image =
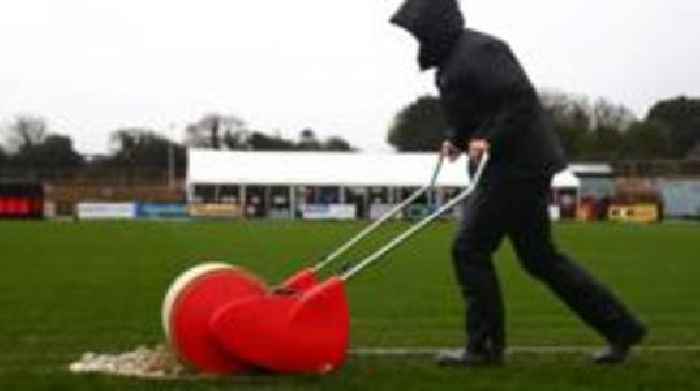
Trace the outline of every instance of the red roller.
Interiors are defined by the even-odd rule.
[[[244,269],[224,264],[208,263],[193,268],[183,274],[172,284],[163,304],[162,315],[163,325],[168,341],[181,360],[205,373],[218,374],[231,374],[243,372],[249,368],[248,364],[221,348],[211,334],[208,326],[214,312],[226,304],[264,295],[268,291],[265,283]]]
[[[213,334],[223,348],[233,356],[278,373],[326,373],[341,367],[345,360],[349,339],[350,316],[344,283],[341,279],[334,277],[300,294],[287,296],[270,294],[232,302],[222,307],[213,315],[210,325]]]

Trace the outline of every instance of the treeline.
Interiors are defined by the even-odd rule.
[[[312,129],[303,129],[296,140],[285,138],[278,134],[250,129],[242,119],[231,115],[209,114],[187,125],[185,143],[176,143],[155,129],[134,127],[114,130],[109,139],[110,153],[99,156],[86,156],[75,150],[72,140],[68,135],[51,132],[45,119],[37,116],[19,115],[0,126],[0,179],[60,179],[74,177],[110,178],[115,176],[152,178],[174,173],[178,177],[184,177],[186,168],[186,147],[244,151],[352,151],[357,150],[340,136],[320,140]],[[603,99],[591,103],[587,97],[557,92],[543,92],[540,97],[571,161],[631,161],[672,160],[681,161],[700,160],[700,99],[681,97],[656,102],[643,119],[637,118],[631,110]],[[443,139],[447,125],[438,98],[424,95],[400,110],[389,127],[387,142],[399,151],[435,151]]]
[[[682,97],[656,102],[643,119],[637,118],[633,112],[624,106],[614,104],[604,99],[599,99],[593,103],[587,97],[558,92],[541,92],[541,99],[570,159],[581,161],[667,160],[691,160],[700,159],[700,100]],[[389,130],[387,140],[397,151],[434,151],[444,136],[444,130],[448,128],[438,98],[433,96],[423,96],[402,109],[396,116]]]
[[[187,136],[186,145],[193,147],[215,149],[265,151],[329,151],[348,152],[357,150],[350,143],[338,136],[333,136],[321,141],[310,127],[300,131],[298,140],[285,139],[278,134],[270,134],[265,132],[250,130],[244,121],[235,116],[225,116],[214,114],[205,116],[198,121],[187,126],[186,131]]]
[[[120,176],[149,178],[164,177],[172,170],[177,177],[184,177],[186,169],[186,147],[193,147],[223,150],[250,151],[355,151],[354,147],[341,137],[318,138],[314,130],[309,128],[301,130],[297,141],[259,131],[250,130],[244,121],[237,117],[217,114],[209,114],[186,126],[186,139],[184,143],[176,143],[154,129],[135,127],[118,129],[111,133],[108,141],[110,153],[97,156],[86,156],[75,150],[72,140],[69,136],[51,132],[45,119],[39,116],[19,115],[0,128],[0,140],[4,141],[0,147],[0,179],[64,179],[77,176],[84,178],[99,178]]]

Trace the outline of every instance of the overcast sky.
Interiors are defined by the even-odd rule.
[[[108,133],[122,126],[149,126],[167,134],[172,123],[175,127],[172,137],[182,139],[184,125],[209,112],[234,113],[247,121],[252,129],[276,132],[294,138],[303,127],[312,127],[323,137],[338,134],[367,151],[387,150],[385,139],[387,127],[397,110],[421,94],[435,93],[431,73],[419,73],[415,60],[417,46],[408,35],[386,23],[400,0],[1,0],[0,5],[0,121],[7,122],[17,113],[31,113],[47,117],[52,131],[71,135],[80,152],[106,152]],[[509,41],[537,86],[607,98],[626,105],[642,116],[656,99],[682,95],[700,95],[700,0],[537,0],[525,2],[508,0],[461,1],[469,26],[495,34]]]

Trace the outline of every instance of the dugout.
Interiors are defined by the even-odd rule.
[[[44,191],[43,187],[40,183],[22,182],[0,182],[0,219],[39,219],[43,218],[44,212]]]
[[[209,204],[236,204],[247,217],[334,219],[375,218],[406,198],[412,191],[428,182],[436,163],[436,155],[432,153],[348,153],[326,152],[246,152],[218,151],[191,149],[188,153],[188,169],[186,183],[188,203],[196,205]],[[444,165],[435,190],[415,202],[418,207],[437,202],[441,203],[469,183],[463,156],[460,162]],[[579,198],[580,181],[570,170],[555,176],[553,183],[553,201],[561,200],[563,194],[570,194],[576,202]]]

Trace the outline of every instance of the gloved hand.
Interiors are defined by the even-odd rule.
[[[481,158],[485,152],[489,152],[490,148],[490,143],[485,139],[472,139],[469,144],[469,151],[468,151],[470,159],[474,161],[479,162]]]
[[[450,141],[447,140],[443,142],[440,152],[442,156],[447,157],[449,162],[453,162],[458,159],[462,152],[459,148],[458,148]]]

